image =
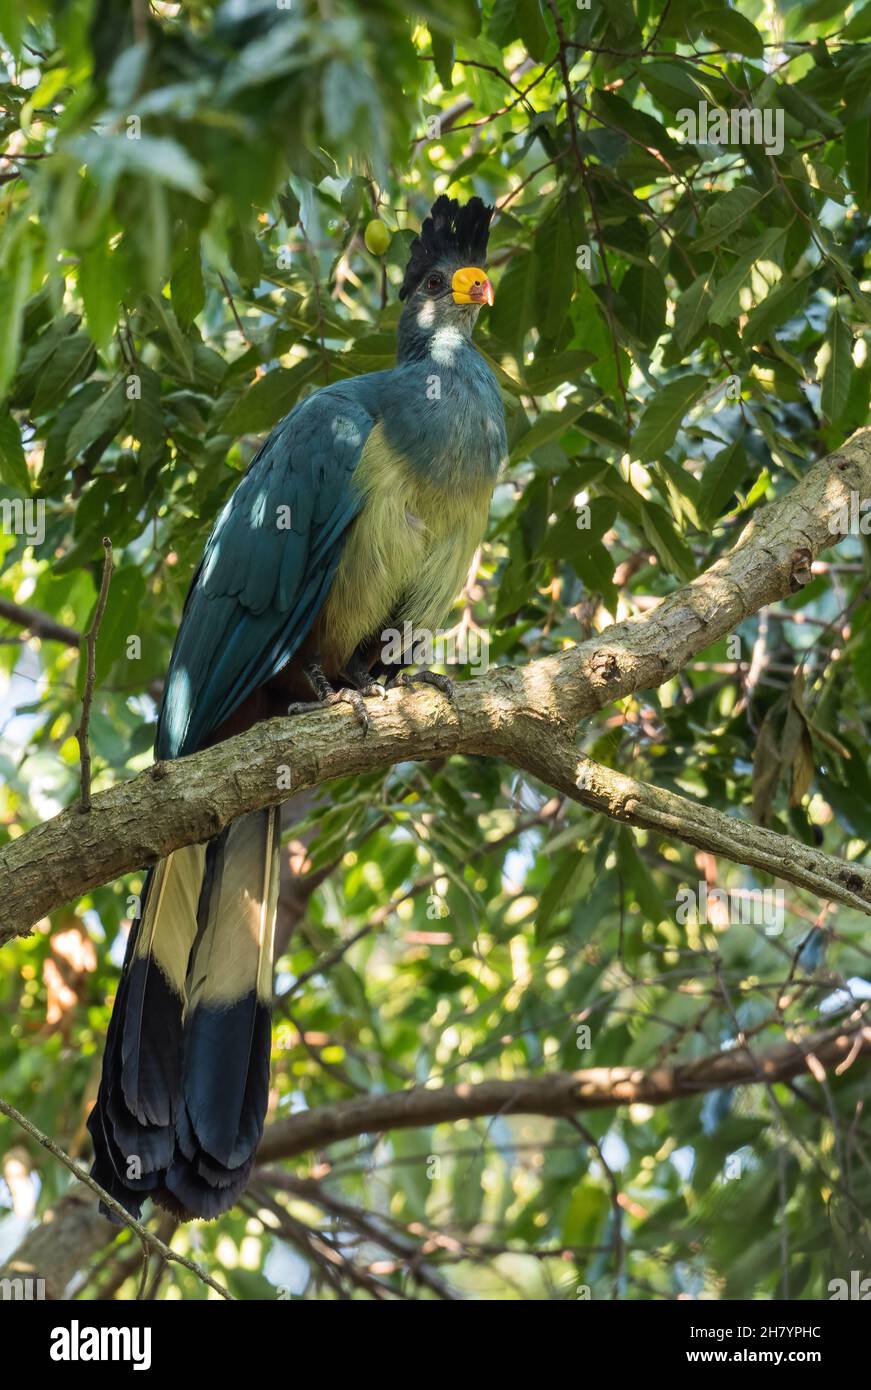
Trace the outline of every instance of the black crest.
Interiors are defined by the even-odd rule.
[[[433,204],[430,215],[423,222],[420,233],[412,242],[404,280],[399,292],[400,299],[406,299],[416,289],[429,269],[447,254],[454,254],[469,265],[483,265],[486,254],[490,222],[494,209],[475,195],[464,206],[443,194]]]

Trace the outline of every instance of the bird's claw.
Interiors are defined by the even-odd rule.
[[[356,689],[342,688],[327,696],[323,702],[326,706],[347,703],[352,707],[356,719],[363,731],[364,736],[368,733],[371,727],[371,722],[362,693]]]
[[[371,727],[371,722],[361,693],[354,689],[344,688],[337,691],[332,691],[311,702],[294,702],[287,707],[286,713],[290,715],[303,714],[334,705],[344,703],[351,705],[356,719],[363,731],[364,735],[368,733]]]
[[[383,685],[373,680],[369,680],[356,687],[360,694],[365,697],[369,697],[376,696],[382,699],[387,699],[387,691]]]
[[[411,688],[416,684],[430,685],[440,691],[454,704],[456,703],[454,682],[442,674],[426,670],[422,670],[412,673],[400,671],[389,683]]]
[[[307,701],[297,701],[288,705],[285,712],[288,716],[309,713],[320,708],[322,704],[322,700]]]

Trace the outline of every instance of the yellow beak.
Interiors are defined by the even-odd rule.
[[[486,304],[492,306],[494,299],[493,288],[484,270],[478,267],[472,266],[458,269],[451,279],[454,303]]]

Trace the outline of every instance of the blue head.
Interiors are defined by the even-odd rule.
[[[475,196],[464,206],[442,194],[436,201],[412,245],[400,296],[406,303],[399,323],[399,359],[405,360],[426,355],[438,336],[449,339],[458,334],[469,340],[481,306],[493,303],[493,289],[484,269],[492,208]]]

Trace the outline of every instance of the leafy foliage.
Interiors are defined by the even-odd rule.
[[[420,0],[415,19],[394,1],[129,5],[107,0],[1,4],[0,499],[4,504],[2,597],[84,632],[95,606],[105,534],[118,563],[100,636],[91,736],[98,789],[148,765],[158,694],[186,589],[211,525],[263,433],[318,385],[393,364],[398,287],[412,234],[436,192],[476,192],[498,205],[490,244],[497,302],[477,337],[504,390],[512,447],[479,566],[455,616],[491,633],[491,660],[520,665],[647,607],[720,556],[758,509],[868,418],[871,8],[820,3],[700,7],[685,0],[545,0]],[[745,1044],[755,1051],[821,1029],[868,997],[868,953],[858,915],[788,890],[782,934],[748,923],[678,921],[675,894],[685,884],[751,890],[773,885],[660,837],[618,829],[506,768],[461,758],[334,785],[312,804],[291,804],[273,1069],[274,1117],[362,1093],[594,1066],[654,1067]],[[511,1116],[354,1140],[285,1164],[288,1190],[255,1184],[250,1201],[217,1223],[175,1236],[242,1298],[390,1291],[429,1298],[443,1280],[467,1297],[812,1297],[871,1260],[864,1068],[858,1063],[820,1088],[809,1080],[588,1114],[583,1125]],[[871,840],[869,560],[862,534],[843,540],[801,592],[717,644],[662,689],[618,702],[583,728],[583,749],[604,763],[859,861]],[[0,1039],[2,1094],[80,1155],[137,875],[65,908],[6,954],[0,989],[9,1026]],[[5,692],[0,839],[19,835],[76,797],[82,668],[75,646],[30,636],[4,617],[0,672]],[[682,138],[683,113],[701,105],[782,119],[783,145]],[[123,1238],[110,1265],[82,1273],[82,1297],[137,1288]],[[40,1211],[66,1187],[65,1171],[31,1154]],[[165,1296],[205,1297],[193,1274],[173,1266],[161,1287]],[[383,257],[366,250],[365,227],[377,216],[392,234]],[[312,1232],[346,1254],[337,1274],[318,1252]],[[43,515],[44,536],[8,521]]]

